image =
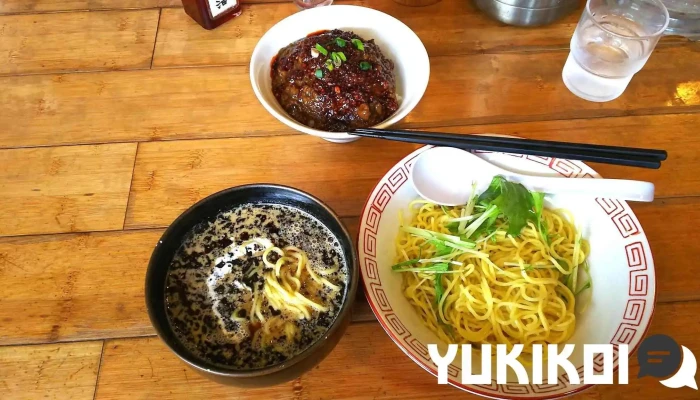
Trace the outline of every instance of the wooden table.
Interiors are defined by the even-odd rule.
[[[0,8],[0,294],[0,398],[124,399],[265,398],[293,399],[378,398],[415,399],[474,396],[440,385],[392,344],[362,300],[356,306],[353,323],[334,352],[312,372],[289,384],[262,390],[236,390],[204,380],[175,358],[155,336],[146,314],[143,295],[144,271],[153,247],[164,228],[184,209],[211,193],[230,186],[261,181],[288,184],[310,192],[330,204],[354,231],[366,196],[385,170],[417,146],[370,140],[337,145],[294,132],[272,118],[257,101],[249,84],[247,64],[256,41],[271,25],[296,11],[291,3],[245,5],[242,16],[212,32],[203,30],[186,16],[177,0],[2,0]],[[670,157],[658,171],[595,165],[603,176],[655,181],[658,201],[633,205],[650,241],[656,260],[658,303],[650,333],[669,333],[700,356],[700,282],[698,278],[700,189],[700,46],[678,37],[665,38],[619,100],[601,104],[583,101],[564,88],[560,74],[580,11],[551,26],[531,30],[507,27],[483,17],[468,0],[449,0],[424,8],[408,8],[388,0],[348,1],[375,8],[400,18],[420,35],[431,57],[431,81],[421,104],[402,122],[401,127],[515,134],[523,137],[666,148]],[[699,398],[697,392],[687,388],[670,390],[651,378],[636,379],[637,363],[632,359],[630,386],[595,387],[579,397],[593,399]],[[280,165],[268,155],[287,150],[297,152],[298,160]]]

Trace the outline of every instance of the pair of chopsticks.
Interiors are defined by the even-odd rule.
[[[348,133],[358,136],[384,139],[405,142],[458,148],[465,149],[520,154],[595,162],[645,168],[658,169],[662,161],[667,158],[667,152],[662,150],[600,145],[499,137],[430,132],[365,128],[359,128]]]

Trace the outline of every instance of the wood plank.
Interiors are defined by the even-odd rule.
[[[476,8],[473,2],[458,0],[443,0],[436,4],[419,8],[403,6],[392,0],[357,0],[343,3],[373,8],[393,16],[405,23],[420,37],[430,56],[527,51],[544,51],[568,49],[570,40],[580,16],[582,9],[552,24],[534,29],[511,27],[505,28],[503,24],[491,19]],[[154,67],[217,65],[247,65],[255,46],[262,35],[276,23],[299,10],[290,2],[284,4],[243,6],[243,18],[238,18],[212,31],[204,31],[179,9],[164,9],[162,13],[153,63]],[[686,38],[677,37],[664,37],[660,45],[676,45],[688,42]]]
[[[247,69],[241,66],[109,72],[59,75],[0,77],[0,100],[6,107],[0,117],[0,126],[14,127],[0,137],[0,147],[153,140],[287,134],[292,132],[272,117],[257,101],[250,86]],[[685,47],[658,48],[646,66],[632,81],[626,92],[617,100],[606,103],[594,103],[580,99],[569,92],[561,80],[561,70],[566,56],[565,52],[512,54],[486,54],[433,58],[431,80],[421,104],[398,125],[405,127],[422,127],[650,114],[694,113],[700,111],[700,95],[697,77],[700,66],[700,53]]]
[[[37,343],[151,335],[153,331],[146,313],[143,289],[146,267],[154,245],[162,233],[162,229],[114,232],[50,235],[7,238],[0,238],[0,280],[5,287],[0,309],[0,345]],[[678,239],[678,226],[684,226],[683,237],[697,237],[700,233],[700,227],[686,222],[700,218],[700,197],[661,200],[653,204],[635,205],[634,209],[648,236],[656,264],[658,302],[700,300],[700,280],[694,279],[695,259],[688,254],[700,254],[699,246]],[[353,310],[353,321],[372,321],[374,317],[360,289]],[[359,218],[352,217],[342,219],[352,237],[356,238]],[[33,282],[28,288],[26,282]]]
[[[17,74],[149,68],[157,29],[159,14],[158,9],[137,11],[93,12],[0,16],[0,74]]]
[[[143,288],[147,266],[153,248],[162,234],[162,229],[133,231],[52,235],[8,238],[0,238],[0,280],[4,287],[0,310],[0,345],[39,343],[150,335],[154,333],[146,312]],[[343,220],[353,238],[357,236],[357,217]]]
[[[276,398],[281,399],[316,398],[441,399],[458,395],[465,398],[477,398],[445,385],[437,385],[436,379],[410,360],[390,339],[377,323],[351,324],[344,337],[328,358],[315,369],[293,382],[263,389],[235,389],[238,399]],[[157,398],[186,399],[207,396],[226,396],[232,392],[230,387],[214,383],[197,374],[174,356],[157,337],[107,341],[95,399]],[[635,356],[630,361],[630,385],[598,387],[580,394],[577,398],[593,399],[608,398],[637,400],[663,398],[686,399],[697,398],[696,392],[689,388],[671,389],[664,387],[652,378],[636,379],[639,369]],[[658,306],[650,333],[672,334],[677,341],[697,353],[700,349],[700,338],[695,334],[700,328],[696,315],[700,310],[700,303],[686,303],[666,304]]]
[[[589,164],[603,177],[652,181],[656,186],[656,195],[662,197],[700,195],[700,176],[689,172],[700,170],[700,158],[695,154],[700,145],[700,138],[697,133],[700,116],[692,114],[678,114],[676,115],[664,115],[546,121],[519,123],[433,128],[427,130],[460,133],[489,133],[511,135],[534,139],[638,147],[665,149],[669,155],[658,170],[614,166],[594,163]]]
[[[690,274],[696,270],[697,259],[700,254],[700,245],[696,244],[694,238],[700,237],[700,228],[691,225],[696,225],[692,221],[700,220],[700,202],[697,197],[685,198],[661,199],[652,203],[631,203],[632,208],[639,220],[650,244],[654,260],[657,282],[657,301],[683,301],[700,299],[700,283]]]
[[[2,302],[0,309],[0,344],[20,344],[92,339],[108,337],[139,336],[154,333],[146,313],[143,289],[146,268],[153,248],[162,234],[162,230],[51,235],[0,239],[0,276],[4,286]]]
[[[341,146],[316,140],[306,136],[260,138],[151,143],[142,145],[136,164],[126,223],[127,228],[164,227],[195,202],[219,190],[241,184],[261,182],[282,183],[305,190],[320,198],[343,216],[359,216],[369,193],[388,168],[411,151],[415,146],[401,143],[364,140]],[[683,226],[686,238],[700,234],[700,227],[685,222],[699,216],[698,197],[659,200],[652,204],[637,204],[633,206],[650,240],[656,259],[660,298],[667,300],[697,299],[695,281],[686,275],[693,267],[692,257],[687,257],[688,251],[699,253],[700,248],[685,241],[678,241],[678,226]],[[635,170],[633,178],[650,180],[657,183],[657,197],[699,195],[697,178],[692,177],[697,139],[692,133],[695,125],[687,124],[685,130],[671,129],[684,124],[681,117],[674,124],[660,125],[660,129],[669,128],[666,138],[671,141],[660,147],[669,149],[671,157],[660,171]],[[641,144],[657,144],[658,130],[632,129],[623,120],[606,124],[613,128],[612,135],[623,144],[636,139]],[[271,168],[270,154],[292,154],[299,149],[304,149],[306,162],[285,163]],[[525,134],[547,132],[553,136],[562,125],[558,123],[551,126],[540,125],[517,132]],[[604,171],[606,177],[628,178],[632,168],[608,166]],[[630,132],[629,137],[614,132],[625,129]],[[574,134],[586,135],[584,130]]]
[[[220,65],[230,64],[245,65],[249,64],[253,49],[264,33],[276,23],[299,10],[291,1],[281,4],[255,5],[245,5],[241,16],[211,31],[204,30],[180,9],[163,9],[159,26],[159,31],[153,58],[153,67]]]
[[[231,136],[289,131],[265,110],[255,97],[250,86],[248,75],[244,67],[153,70],[51,75],[0,77],[0,102],[6,106],[0,116],[0,126],[8,127],[0,138],[0,148],[7,147],[135,141],[218,136]]]
[[[111,144],[84,146],[26,149],[0,150],[0,192],[4,194],[0,198],[0,236],[122,229],[137,144]]]
[[[299,188],[317,196],[331,206],[341,216],[359,216],[365,200],[380,177],[395,163],[417,146],[402,143],[362,140],[350,144],[340,145],[320,140],[307,135],[258,138],[141,143],[138,153],[125,225],[128,229],[166,226],[185,209],[208,195],[228,187],[249,183],[265,182],[283,184]]]
[[[2,398],[6,400],[31,399],[55,399],[88,400],[93,398],[102,349],[102,341],[86,342],[31,346],[0,347],[0,387],[2,387]]]
[[[82,10],[128,9],[134,9],[181,6],[181,0],[35,0],[31,1],[21,0],[3,0],[0,4],[0,13],[19,13],[42,12],[59,11]]]
[[[632,80],[624,93],[616,100],[605,103],[596,103],[583,100],[570,93],[561,80],[561,74],[568,52],[509,54],[490,54],[467,56],[435,58],[431,60],[431,81],[423,98],[414,111],[401,122],[402,127],[417,127],[433,124],[443,126],[482,123],[499,123],[519,121],[566,119],[687,112],[697,112],[700,108],[700,83],[697,78],[700,67],[700,52],[681,47],[657,48],[646,65]]]
[[[24,0],[3,0],[0,4],[0,14],[7,13],[27,13],[82,10],[144,9],[166,7],[182,8],[182,4],[181,0],[34,0],[30,1]],[[282,0],[242,0],[242,3],[267,3],[282,2]]]
[[[352,311],[352,318],[353,322],[367,322],[376,321],[376,317],[373,312],[367,300],[367,299],[363,289],[357,293],[357,298]]]
[[[210,194],[228,187],[246,183],[271,182],[292,185],[311,192],[327,202],[342,216],[355,216],[359,214],[370,191],[390,167],[418,146],[393,142],[364,139],[347,145],[337,145],[306,136],[297,135],[268,138],[230,139],[179,142],[162,142],[142,144],[138,154],[125,226],[129,228],[139,228],[165,226],[189,206]],[[556,122],[550,124],[498,126],[477,126],[474,130],[505,131],[516,129],[527,136],[542,138],[562,138],[559,130],[580,124],[581,130],[571,130],[570,135],[581,141],[597,141],[665,148],[672,155],[660,170],[645,170],[614,166],[599,167],[606,177],[645,179],[658,183],[656,197],[700,195],[699,178],[690,173],[699,162],[694,152],[699,140],[692,132],[695,125],[685,123],[685,116],[643,118],[632,126],[641,126],[650,121],[669,121],[677,124],[630,130],[628,135],[615,135],[615,132],[626,129],[630,119]],[[281,163],[275,161],[279,154],[294,154],[304,148],[303,162]],[[680,127],[678,131],[668,130],[668,135],[657,137],[658,132],[674,126]],[[465,132],[472,128],[459,128]]]

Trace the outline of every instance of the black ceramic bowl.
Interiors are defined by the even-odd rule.
[[[350,312],[358,285],[359,267],[352,239],[334,212],[319,200],[301,191],[288,187],[266,184],[257,184],[230,188],[212,195],[202,200],[187,210],[170,225],[156,245],[148,266],[145,288],[146,305],[150,319],[158,335],[174,353],[197,371],[212,379],[224,383],[245,387],[256,387],[274,385],[297,378],[320,362],[335,346],[345,330],[350,318]],[[213,219],[221,212],[246,203],[261,204],[279,204],[299,209],[312,215],[327,227],[341,244],[349,275],[340,311],[325,335],[302,352],[283,363],[259,369],[243,370],[218,366],[201,359],[190,352],[176,337],[168,321],[166,312],[165,295],[166,277],[171,261],[187,234],[196,224]]]

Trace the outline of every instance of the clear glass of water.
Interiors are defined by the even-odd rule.
[[[586,7],[571,40],[570,52],[562,73],[563,80],[568,89],[577,96],[590,101],[603,102],[615,99],[623,93],[633,76],[644,66],[669,22],[669,14],[661,0],[588,0]]]
[[[331,5],[333,2],[333,0],[293,0],[294,4],[296,4],[298,8],[302,10],[323,6]]]

